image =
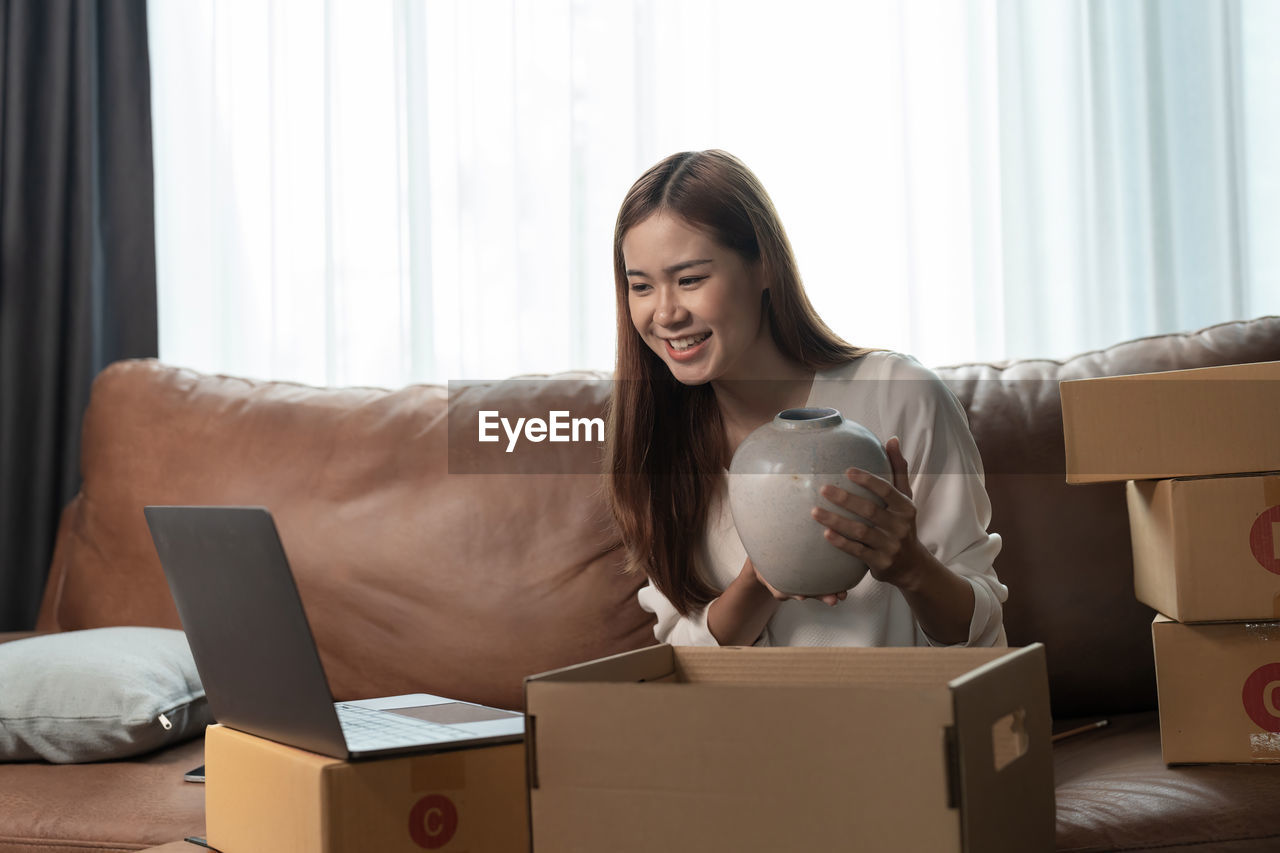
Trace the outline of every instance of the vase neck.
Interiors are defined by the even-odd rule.
[[[804,407],[783,410],[776,415],[772,423],[776,428],[791,431],[803,431],[834,428],[844,421],[839,411],[833,408],[825,407]]]

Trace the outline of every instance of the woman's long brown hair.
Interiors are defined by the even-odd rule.
[[[637,180],[622,203],[615,228],[613,253],[616,290],[617,358],[614,387],[606,428],[607,487],[613,513],[620,527],[629,571],[643,570],[678,611],[686,616],[718,595],[699,570],[695,556],[711,502],[723,483],[721,472],[730,463],[722,419],[711,384],[685,386],[674,378],[664,362],[642,341],[631,320],[622,243],[628,230],[658,212],[675,214],[751,264],[759,264],[768,287],[763,303],[774,339],[783,355],[815,371],[847,362],[869,351],[844,342],[821,321],[805,294],[790,244],[769,195],[755,176],[740,160],[721,150],[676,153],[655,165]]]

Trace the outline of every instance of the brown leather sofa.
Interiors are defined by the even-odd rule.
[[[258,504],[274,510],[336,696],[343,698],[425,690],[517,709],[525,675],[651,643],[650,622],[634,601],[639,579],[620,574],[617,538],[602,502],[590,447],[544,444],[524,472],[468,457],[457,437],[474,434],[475,421],[448,413],[449,387],[327,389],[200,375],[147,360],[112,365],[97,380],[84,426],[83,489],[64,513],[38,627],[42,632],[114,625],[179,626],[140,509],[150,503]],[[1059,726],[1106,717],[1110,726],[1061,741],[1055,748],[1059,850],[1280,850],[1280,766],[1165,767],[1160,758],[1149,610],[1134,600],[1123,485],[1066,486],[1058,379],[1280,359],[1280,318],[1272,317],[1130,342],[1062,361],[1034,360],[941,368],[965,405],[986,465],[995,529],[1005,538],[997,568],[1011,591],[1005,619],[1011,645],[1040,641],[1047,646],[1053,708]],[[202,788],[182,781],[183,771],[202,762],[197,740],[134,760],[71,766],[0,764],[0,853],[141,849],[204,833]],[[608,386],[587,375],[566,375],[452,389],[471,408],[599,413]]]

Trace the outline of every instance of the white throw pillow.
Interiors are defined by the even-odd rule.
[[[56,763],[78,763],[115,759],[141,754],[197,736],[212,722],[205,696],[183,631],[143,627],[111,627],[42,635],[0,644],[0,761],[43,760]]]

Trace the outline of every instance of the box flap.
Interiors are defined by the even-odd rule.
[[[651,646],[528,676],[525,679],[526,701],[529,681],[554,682],[640,682],[660,680],[674,673],[674,662],[673,647],[665,643]]]
[[[972,853],[1028,853],[1055,849],[1055,806],[1047,671],[1044,647],[1038,643],[1009,653],[954,680],[951,684],[954,702],[956,757],[959,779],[963,849]]]
[[[528,676],[524,679],[525,707],[526,778],[528,786],[532,789],[539,786],[538,753],[538,724],[536,711],[530,707],[530,685],[535,682],[540,684],[593,682],[630,682],[637,683],[675,680],[674,648],[666,643],[652,646]]]

